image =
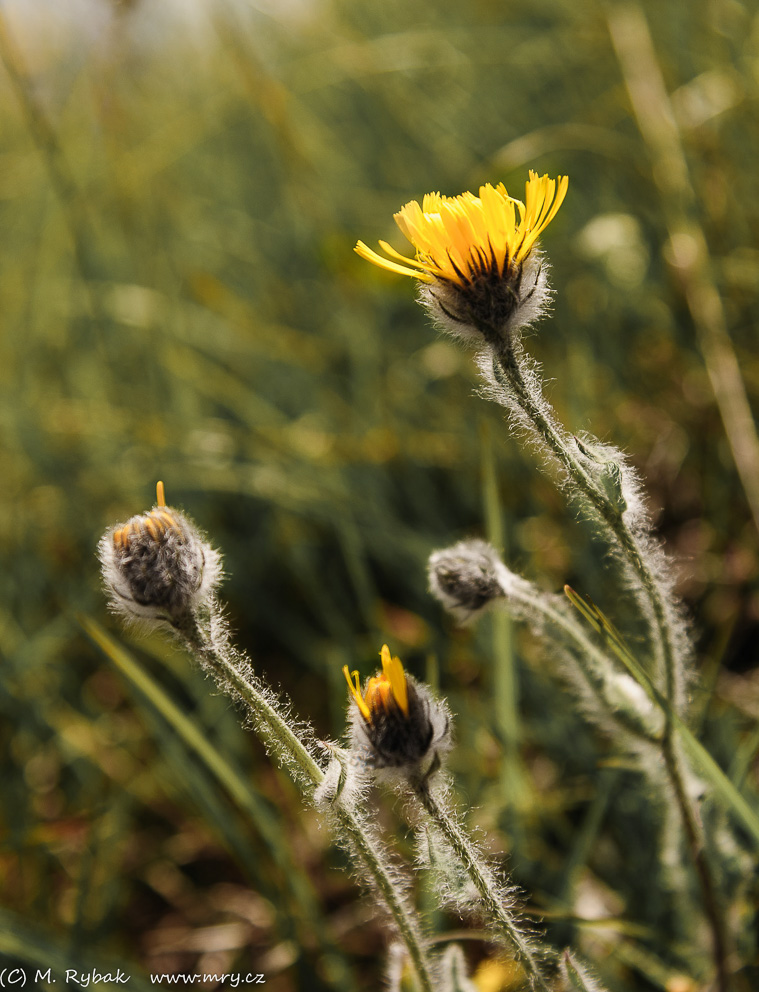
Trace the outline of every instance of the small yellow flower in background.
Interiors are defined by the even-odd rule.
[[[445,705],[435,700],[427,688],[406,674],[399,658],[391,655],[388,645],[383,645],[381,652],[382,671],[368,680],[362,694],[358,671],[351,673],[346,665],[343,670],[355,708],[351,707],[352,743],[362,759],[375,769],[388,768],[418,770],[422,762],[428,765],[450,747],[450,718]]]
[[[479,992],[506,992],[522,985],[524,977],[524,971],[517,962],[497,959],[482,961],[471,980]]]
[[[462,334],[462,324],[488,337],[531,323],[538,315],[549,294],[537,240],[555,216],[567,193],[568,177],[553,179],[530,172],[523,202],[509,195],[503,184],[481,186],[477,197],[469,191],[453,198],[436,193],[427,194],[421,203],[409,201],[394,217],[399,228],[416,250],[415,258],[404,257],[384,241],[378,242],[389,258],[382,257],[360,240],[354,250],[363,258],[382,268],[419,279],[424,285],[422,299],[449,330]],[[450,320],[459,327],[448,327]]]

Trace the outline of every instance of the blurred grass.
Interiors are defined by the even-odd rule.
[[[471,395],[476,380],[469,357],[427,327],[408,284],[365,266],[350,250],[356,239],[394,241],[392,211],[431,189],[452,193],[498,178],[517,194],[528,168],[570,175],[570,196],[545,238],[557,292],[554,315],[529,342],[553,382],[550,397],[573,430],[587,429],[628,449],[646,477],[662,535],[681,566],[681,590],[695,619],[701,659],[715,676],[704,705],[703,740],[756,807],[759,611],[757,537],[711,394],[690,315],[667,262],[667,229],[646,146],[638,133],[607,29],[605,6],[552,0],[521,4],[303,2],[269,7],[219,2],[189,26],[168,4],[89,2],[64,15],[40,1],[3,4],[5,69],[0,75],[0,214],[2,221],[0,376],[1,713],[0,899],[7,912],[48,939],[135,962],[135,971],[259,965],[274,990],[331,988],[320,948],[293,940],[282,876],[219,785],[80,633],[76,613],[105,618],[93,550],[103,528],[148,506],[158,477],[225,552],[229,609],[240,639],[325,737],[343,730],[342,663],[369,672],[385,639],[419,675],[433,655],[457,717],[458,745],[452,757],[460,789],[536,904],[574,906],[578,916],[623,915],[653,937],[561,924],[560,935],[603,963],[600,975],[614,991],[662,987],[683,962],[674,895],[656,899],[655,833],[635,776],[620,768],[606,805],[597,797],[596,766],[604,747],[568,706],[528,638],[514,636],[520,710],[518,747],[530,792],[516,808],[502,789],[503,716],[492,712],[491,633],[454,631],[425,595],[425,560],[432,547],[484,532],[480,423],[490,432],[510,562],[548,588],[581,587],[619,624],[625,617],[593,542],[504,432],[499,412]],[[644,7],[675,112],[730,332],[754,410],[757,391],[759,16],[748,2],[653,4]],[[376,988],[385,936],[355,894],[343,863],[221,699],[166,646],[116,633],[163,693],[191,717],[281,825],[323,908],[325,931],[360,971],[359,987]],[[758,968],[752,925],[758,893],[750,875],[731,911],[744,965]],[[724,892],[734,892],[746,864],[740,835]]]

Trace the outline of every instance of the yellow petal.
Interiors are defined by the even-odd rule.
[[[354,249],[360,256],[378,266],[399,274],[410,276],[421,279],[428,282],[434,281],[434,277],[409,267],[413,262],[409,260],[409,265],[402,265],[381,256],[368,247],[363,242],[359,241]]]
[[[396,251],[390,244],[380,239],[379,243],[383,250],[394,259],[412,266],[416,266],[427,271],[433,271],[432,267],[422,262],[418,259],[410,259]],[[418,276],[419,273],[414,274]]]
[[[392,272],[415,277],[429,284],[440,278],[466,289],[484,268],[506,278],[505,270],[512,262],[518,264],[526,258],[536,241],[557,213],[566,195],[569,179],[561,176],[554,180],[531,171],[525,187],[525,203],[510,196],[502,183],[481,185],[478,196],[468,191],[454,197],[444,196],[437,192],[427,193],[420,203],[415,200],[409,201],[393,216],[399,228],[416,250],[416,259],[406,258],[384,242],[379,242],[389,258],[379,256],[362,242],[357,243],[356,251],[367,260]]]
[[[346,664],[342,669],[351,693],[362,715],[368,721],[372,720],[370,711],[361,695],[359,675],[358,671],[353,671],[352,676]]]
[[[407,682],[402,664],[399,658],[391,655],[387,645],[383,645],[381,652],[381,658],[384,676],[390,684],[395,699],[402,712],[407,716],[409,711]]]

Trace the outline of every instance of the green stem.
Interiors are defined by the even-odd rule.
[[[707,854],[703,829],[699,818],[687,793],[679,761],[675,736],[676,730],[672,719],[668,716],[663,743],[663,749],[667,770],[677,802],[691,856],[699,879],[704,909],[711,930],[713,955],[715,967],[718,992],[728,992],[732,986],[727,962],[728,956],[728,935],[713,872]]]
[[[713,951],[719,991],[726,992],[729,988],[727,965],[727,936],[713,874],[707,858],[703,829],[688,797],[677,754],[675,716],[679,709],[676,648],[673,630],[668,618],[663,594],[620,510],[614,506],[585,470],[553,421],[544,411],[525,378],[519,362],[519,347],[499,340],[493,345],[495,355],[521,411],[565,470],[582,497],[590,503],[601,519],[613,544],[618,545],[639,581],[653,614],[652,637],[658,670],[664,672],[666,698],[669,706],[665,712],[666,719],[662,745],[662,752],[700,885],[703,903],[712,934]],[[487,333],[488,340],[493,341],[492,332]]]
[[[612,504],[586,471],[568,445],[551,419],[544,413],[524,377],[515,346],[502,345],[496,349],[496,357],[507,378],[521,410],[565,470],[580,493],[594,508],[611,534],[614,542],[619,545],[628,563],[640,581],[654,615],[653,644],[659,669],[665,672],[666,696],[674,706],[676,693],[675,649],[673,633],[668,619],[664,599],[655,577],[647,565],[634,536],[630,531],[619,509]]]
[[[493,893],[493,880],[488,877],[480,856],[465,833],[431,793],[427,780],[411,784],[415,795],[435,825],[443,835],[463,866],[477,891],[489,921],[495,924],[508,945],[515,951],[532,987],[543,992],[550,991],[541,973],[525,937],[515,920]]]
[[[518,676],[515,660],[512,625],[506,613],[494,614],[492,621],[492,637],[494,662],[493,681],[494,722],[503,746],[501,762],[501,777],[505,795],[510,797],[511,804],[518,809],[523,805],[524,785],[519,751],[520,731],[519,692]],[[484,422],[481,427],[483,492],[484,512],[488,540],[502,554],[506,554],[505,533],[499,495],[494,451],[489,425]],[[520,819],[514,816],[515,823]]]
[[[645,725],[644,719],[636,713],[620,708],[612,710],[604,695],[603,685],[605,672],[609,667],[609,658],[586,635],[583,629],[572,619],[556,608],[535,588],[529,593],[512,584],[507,590],[507,600],[516,603],[524,611],[521,615],[526,618],[539,616],[544,624],[553,626],[566,641],[574,643],[576,651],[573,655],[587,685],[610,710],[610,716],[622,723],[627,731],[651,744],[660,744],[661,736]],[[652,703],[662,709],[654,699]]]
[[[257,725],[265,729],[260,735],[266,744],[273,738],[310,785],[306,791],[311,795],[324,778],[324,773],[303,743],[277,709],[256,686],[250,683],[238,669],[233,660],[235,652],[218,648],[200,625],[193,621],[178,631],[190,651],[215,674],[223,687],[230,686],[245,701]],[[337,806],[334,811],[337,822],[385,901],[408,951],[421,992],[434,992],[431,966],[414,923],[394,882],[355,814],[343,807]]]

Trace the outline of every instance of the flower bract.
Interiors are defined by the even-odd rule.
[[[208,598],[221,577],[221,558],[185,515],[165,504],[163,485],[159,483],[157,489],[157,503],[154,508],[110,529],[100,541],[99,551],[105,582],[111,592],[111,606],[131,619],[145,622],[156,621],[178,625]]]

